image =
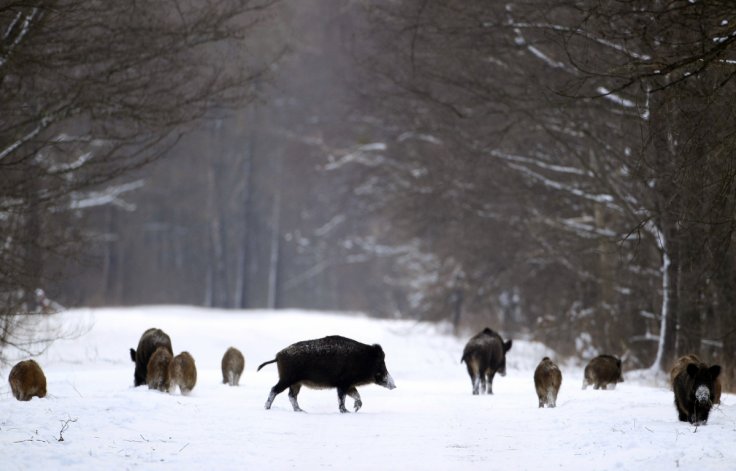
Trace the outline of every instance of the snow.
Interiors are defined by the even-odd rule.
[[[387,148],[386,143],[375,143],[365,144],[357,147],[354,151],[342,156],[337,160],[331,157],[331,162],[324,166],[324,170],[329,171],[335,170],[349,163],[358,163],[370,167],[374,167],[379,165],[385,161],[385,159],[382,155],[372,156],[367,153],[372,152],[376,152],[385,151]]]
[[[308,469],[411,469],[434,470],[481,469],[692,470],[732,469],[736,458],[736,402],[733,395],[725,394],[721,405],[712,411],[707,425],[696,427],[678,421],[671,392],[663,385],[656,386],[646,372],[624,372],[626,381],[613,390],[582,390],[582,369],[561,363],[563,378],[556,408],[539,409],[532,378],[535,366],[544,355],[556,356],[543,346],[516,338],[507,358],[507,377],[495,377],[492,396],[471,396],[471,384],[460,359],[465,340],[445,334],[442,326],[395,320],[375,320],[357,315],[295,311],[227,311],[168,306],[115,309],[73,310],[47,318],[38,338],[56,326],[73,338],[58,341],[36,358],[47,375],[49,396],[22,403],[12,397],[6,379],[0,387],[0,453],[3,469]],[[277,351],[295,342],[330,335],[343,335],[368,344],[380,343],[386,354],[386,364],[398,387],[392,391],[376,386],[359,387],[364,407],[357,413],[339,414],[335,390],[301,390],[300,405],[307,413],[293,413],[286,392],[276,397],[271,410],[262,408],[278,375],[273,364],[256,373],[257,365],[273,358]],[[134,366],[128,354],[144,330],[155,325],[171,335],[174,352],[190,351],[198,368],[197,385],[188,397],[132,387]],[[242,350],[247,366],[238,388],[221,384],[220,359],[230,345]],[[0,372],[7,379],[10,367],[5,366]]]
[[[120,196],[126,193],[142,188],[146,182],[143,179],[134,181],[119,185],[110,186],[101,191],[94,191],[86,193],[72,193],[70,205],[70,209],[86,209],[109,204],[113,204],[127,211],[135,211],[136,205],[124,201]],[[82,161],[77,163],[82,166]]]
[[[636,104],[632,101],[624,98],[619,95],[614,93],[610,90],[604,87],[598,87],[597,92],[601,94],[605,98],[623,107],[628,108],[636,108]]]

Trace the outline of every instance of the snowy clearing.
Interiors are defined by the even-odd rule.
[[[465,367],[459,363],[465,341],[442,333],[440,327],[407,321],[374,320],[359,316],[293,311],[221,311],[169,306],[121,309],[72,310],[48,319],[49,328],[60,325],[68,332],[81,331],[79,338],[57,341],[38,360],[47,375],[49,396],[23,403],[13,399],[7,380],[10,366],[3,367],[0,391],[0,452],[4,469],[289,469],[417,469],[428,470],[485,469],[566,469],[733,470],[736,462],[736,402],[733,395],[724,395],[722,404],[712,411],[708,425],[696,428],[678,421],[671,391],[623,372],[626,380],[613,391],[581,390],[582,370],[561,364],[563,380],[556,409],[538,409],[533,383],[533,369],[546,352],[543,346],[516,340],[508,356],[508,376],[494,379],[494,396],[473,396]],[[302,390],[298,400],[307,413],[293,413],[286,392],[277,396],[269,412],[262,407],[278,375],[274,364],[256,373],[257,366],[291,343],[333,334],[343,335],[365,343],[380,343],[386,354],[386,364],[398,387],[392,391],[372,385],[359,388],[364,404],[359,413],[339,414],[335,390]],[[198,383],[190,396],[172,395],[132,387],[134,364],[130,361],[129,348],[135,347],[142,332],[149,327],[159,327],[171,336],[174,352],[190,351],[198,367]],[[230,345],[243,351],[247,364],[239,388],[221,384],[220,359]],[[352,410],[351,398],[345,404]]]

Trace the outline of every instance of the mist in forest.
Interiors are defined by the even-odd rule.
[[[729,2],[667,4],[641,10],[635,3],[605,5],[556,0],[523,3],[329,0],[218,2],[163,5],[137,17],[138,7],[104,10],[91,3],[68,1],[62,15],[40,4],[0,6],[0,75],[4,113],[0,121],[0,238],[4,243],[0,283],[8,317],[47,306],[182,304],[222,308],[292,308],[365,312],[373,316],[449,322],[459,334],[486,327],[542,341],[563,356],[620,355],[630,367],[666,370],[676,356],[694,351],[734,377],[736,345],[736,259],[733,248],[736,207],[734,80],[736,7]]]

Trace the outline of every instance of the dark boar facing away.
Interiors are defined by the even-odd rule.
[[[346,394],[355,400],[354,407],[356,412],[361,408],[362,402],[356,387],[373,383],[391,389],[395,388],[395,383],[385,367],[385,355],[380,345],[368,345],[340,336],[329,336],[321,339],[298,342],[278,352],[275,359],[264,363],[258,367],[258,372],[265,365],[276,362],[278,367],[279,381],[271,390],[264,407],[269,410],[275,397],[289,387],[288,395],[294,411],[302,411],[297,402],[297,396],[302,386],[313,388],[337,388],[339,411],[346,414],[345,399]]]
[[[46,379],[41,367],[33,359],[18,362],[11,370],[8,378],[13,396],[20,401],[29,401],[35,396],[41,398],[45,397],[47,392],[46,387]]]
[[[621,360],[613,356],[604,354],[593,358],[586,366],[584,372],[584,377],[582,389],[586,389],[588,385],[593,385],[595,389],[607,389],[608,385],[612,385],[610,389],[615,389],[616,384],[624,381],[622,374],[622,365]]]
[[[701,362],[691,362],[692,357],[686,356],[676,362],[671,373],[675,402],[679,420],[696,425],[700,425],[707,422],[711,408],[716,399],[715,384],[719,377],[721,370],[719,365],[709,366]]]
[[[172,356],[173,352],[170,338],[166,333],[159,329],[155,328],[150,328],[144,332],[139,341],[137,350],[130,348],[131,361],[135,362],[134,383],[136,387],[147,383],[147,365],[152,355],[158,347],[165,347]]]
[[[671,386],[674,385],[676,375],[687,367],[687,364],[692,363],[707,367],[705,363],[701,361],[697,355],[693,354],[688,354],[677,359],[670,373]],[[715,378],[713,391],[714,395],[713,404],[720,404],[722,388],[720,377],[720,375]]]
[[[230,347],[225,353],[221,361],[221,365],[223,380],[223,384],[228,384],[231,386],[238,386],[240,378],[244,369],[245,361],[243,354],[236,348]]]
[[[505,356],[512,346],[512,339],[504,342],[501,336],[490,328],[486,328],[470,339],[465,346],[461,362],[465,362],[472,384],[474,395],[483,394],[492,394],[492,383],[496,372],[505,377],[506,371],[506,360]]]
[[[147,367],[147,375],[146,382],[150,390],[151,389],[156,389],[163,392],[168,392],[170,388],[170,382],[169,365],[172,360],[172,354],[164,347],[158,347],[149,360]]]
[[[197,374],[196,366],[193,358],[188,352],[184,351],[174,357],[168,365],[170,382],[169,392],[174,392],[177,386],[180,388],[181,394],[185,395],[189,394],[196,384]]]
[[[544,357],[535,370],[534,375],[534,380],[536,392],[539,400],[539,408],[546,406],[551,408],[556,407],[556,399],[561,385],[562,377],[561,371],[557,365],[547,357]]]

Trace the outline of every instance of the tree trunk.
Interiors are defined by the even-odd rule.
[[[39,200],[39,190],[38,180],[34,175],[36,171],[35,166],[31,165],[27,171],[28,176],[27,199],[28,203],[27,210],[23,223],[23,234],[21,239],[25,252],[23,260],[25,266],[23,270],[25,274],[24,279],[24,302],[29,310],[35,310],[37,306],[36,297],[36,290],[41,288],[42,284],[43,265],[44,261],[41,238],[42,210]]]
[[[662,275],[662,299],[660,319],[660,330],[657,355],[651,368],[661,371],[667,371],[674,360],[676,355],[676,318],[679,307],[677,290],[679,273],[679,257],[676,244],[670,243],[668,236],[663,232],[657,236],[661,243],[662,261],[661,271]]]
[[[723,346],[721,363],[723,368],[722,378],[725,389],[732,391],[736,390],[736,270],[734,266],[734,254],[730,251],[721,262],[714,278],[717,291],[718,301],[717,308],[720,312],[722,326],[721,330]]]
[[[277,306],[277,294],[279,279],[279,261],[281,249],[280,219],[281,203],[281,190],[278,189],[274,199],[272,211],[272,227],[270,247],[268,288],[267,309],[275,309]]]
[[[114,239],[105,241],[104,280],[105,278],[105,301],[112,304],[119,304],[123,303],[122,296],[122,238],[116,236]],[[107,232],[112,236],[119,233],[117,209],[109,207],[105,210],[107,218]]]
[[[244,186],[242,193],[243,200],[240,244],[238,250],[238,257],[236,277],[234,307],[244,309],[250,307],[249,287],[250,283],[250,272],[249,268],[253,252],[251,248],[252,241],[253,209],[253,174],[256,145],[256,137],[255,124],[258,118],[257,104],[252,104],[250,108],[250,121],[244,125],[250,125],[250,132],[244,150],[243,174]],[[254,86],[258,88],[258,82]]]

